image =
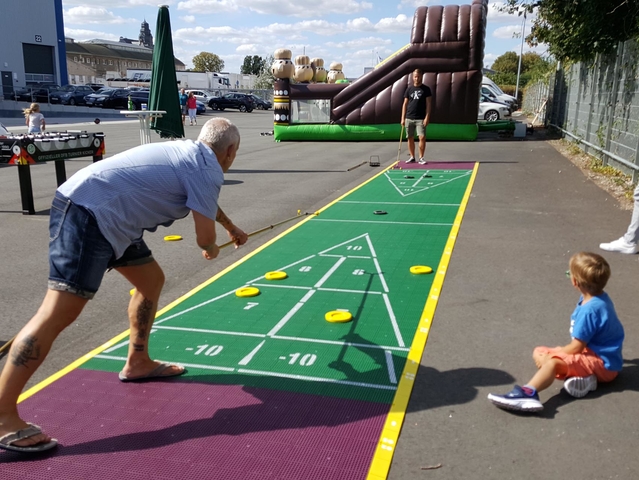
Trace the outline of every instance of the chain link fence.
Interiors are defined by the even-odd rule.
[[[544,80],[529,86],[524,93],[523,104],[524,111],[536,114],[544,125],[557,128],[574,141],[586,152],[600,156],[604,164],[608,164],[632,176],[633,182],[637,181],[639,173],[639,76],[637,71],[639,60],[639,38],[618,44],[616,53],[608,55],[598,55],[595,61],[589,64],[578,63],[567,66],[558,65],[557,69]]]

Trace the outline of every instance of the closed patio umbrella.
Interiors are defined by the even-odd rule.
[[[150,87],[149,106],[150,110],[163,110],[167,113],[162,117],[153,119],[151,128],[159,133],[162,138],[183,138],[184,134],[177,86],[170,20],[168,6],[162,4],[159,8],[156,26],[156,32],[155,45],[153,53],[151,82]]]

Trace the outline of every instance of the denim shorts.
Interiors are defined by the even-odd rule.
[[[49,241],[49,263],[50,267],[48,289],[69,292],[86,299],[92,299],[98,290],[105,272],[109,269],[127,266],[141,265],[152,262],[153,258],[150,250],[142,239],[131,244],[121,258],[115,259],[113,248],[100,231],[95,217],[86,208],[76,205],[57,191],[50,210]]]

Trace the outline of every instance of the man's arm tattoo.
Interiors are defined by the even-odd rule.
[[[222,210],[219,206],[216,215],[216,221],[222,225],[227,231],[233,224],[231,221]]]

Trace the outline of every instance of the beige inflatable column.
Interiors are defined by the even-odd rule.
[[[294,66],[291,60],[292,54],[290,50],[286,49],[277,49],[274,54],[274,60],[271,71],[276,79],[274,83],[274,123],[277,125],[288,125],[290,118],[290,101],[289,97],[290,89],[290,79],[294,74]]]
[[[313,71],[313,81],[316,83],[325,83],[327,78],[327,74],[326,70],[324,66],[324,60],[320,58],[313,58],[311,62],[311,66]]]
[[[330,70],[327,77],[328,79],[328,83],[336,83],[337,80],[340,80],[346,78],[342,71],[343,65],[340,63],[334,62],[330,64]]]
[[[308,56],[304,55],[300,55],[295,58],[295,68],[294,79],[299,83],[307,83],[311,81],[313,77],[313,72],[310,60]]]

